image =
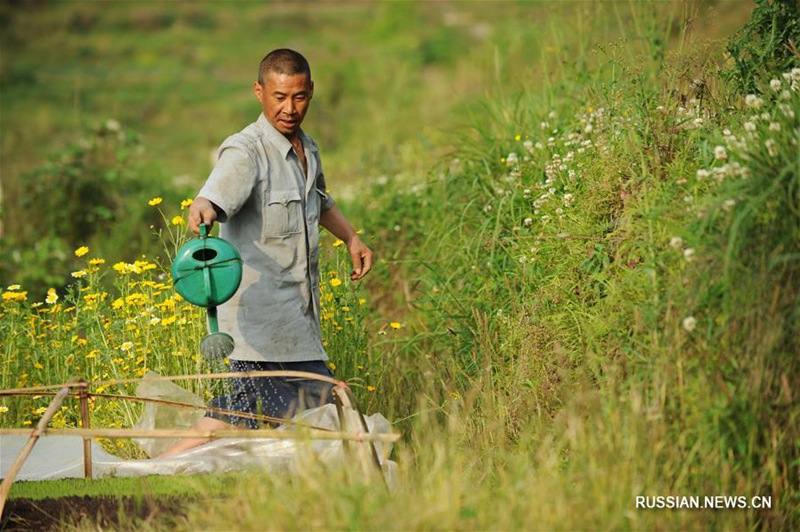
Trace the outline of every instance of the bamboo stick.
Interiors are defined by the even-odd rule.
[[[283,370],[284,371],[268,371],[234,372],[183,375],[177,376],[165,376],[98,381],[87,383],[92,386],[105,386],[135,383],[145,381],[152,382],[186,380],[220,379],[236,377],[241,378],[264,377],[292,377],[327,382],[334,385],[348,387],[345,382],[315,373]],[[24,388],[4,389],[0,390],[0,395],[5,395],[20,391],[47,391],[61,388],[63,384],[52,385]]]
[[[72,385],[71,382],[63,385],[62,390],[54,397],[34,430],[22,429],[25,433],[30,434],[30,438],[7,473],[5,478],[0,486],[0,515],[1,517],[10,490],[16,476],[19,472],[28,456],[41,435],[46,431],[46,427],[52,418],[59,409],[64,400],[67,396]]]
[[[81,427],[85,429],[90,428],[90,421],[88,405],[88,395],[86,387],[82,387],[78,392],[78,397],[80,402],[81,422]],[[91,480],[93,475],[92,468],[91,438],[84,435],[83,440],[84,478]],[[79,381],[84,384],[86,384],[84,380]]]
[[[364,441],[378,441],[392,443],[400,439],[401,435],[396,433],[381,433],[377,434],[337,432],[316,429],[291,431],[287,430],[265,429],[230,429],[211,431],[201,431],[189,429],[151,429],[64,428],[60,429],[43,429],[40,435],[50,437],[69,436],[119,438],[233,438],[296,439],[341,440]],[[0,435],[21,435],[30,434],[30,429],[0,429]]]

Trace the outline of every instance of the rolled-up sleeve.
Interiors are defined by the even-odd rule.
[[[322,170],[321,158],[320,158],[318,152],[315,155],[317,159],[316,161],[318,170],[316,178],[316,187],[321,199],[320,210],[323,212],[330,210],[336,203],[327,191],[324,173]]]
[[[209,200],[223,211],[219,216],[218,221],[225,222],[237,213],[251,195],[258,178],[258,168],[256,162],[247,152],[234,146],[230,147],[223,147],[220,151],[219,159],[206,182],[197,195]]]

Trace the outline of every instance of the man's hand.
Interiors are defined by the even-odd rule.
[[[205,223],[207,227],[207,231],[210,232],[214,222],[217,218],[217,212],[212,202],[206,198],[198,196],[190,206],[188,216],[188,226],[191,232],[195,235],[199,235],[199,227],[201,223]]]
[[[373,253],[360,239],[351,225],[341,212],[338,206],[334,205],[331,209],[323,212],[320,217],[320,224],[334,235],[345,243],[352,260],[353,266],[353,270],[350,275],[350,279],[354,281],[362,278],[371,270],[373,263]]]
[[[373,263],[373,253],[360,239],[357,235],[354,235],[347,245],[348,250],[351,256],[353,267],[350,277],[354,281],[362,278],[371,270]]]

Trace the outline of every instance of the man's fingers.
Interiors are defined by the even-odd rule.
[[[353,265],[353,270],[351,274],[351,280],[356,280],[362,277],[362,260],[360,251],[355,251],[351,253],[351,257]]]
[[[193,234],[198,235],[199,233],[199,227],[201,223],[205,223],[207,226],[207,230],[210,231],[217,216],[216,210],[211,202],[205,198],[197,197],[190,207],[189,214],[189,228]]]
[[[371,269],[373,262],[373,254],[371,250],[365,246],[360,246],[352,251],[351,255],[353,263],[353,271],[351,274],[351,280],[357,280],[363,278]]]
[[[371,269],[373,264],[373,253],[368,250],[364,257],[362,264],[362,272],[361,277],[365,276]]]

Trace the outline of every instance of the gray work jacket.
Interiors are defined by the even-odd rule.
[[[198,195],[206,198],[219,207],[220,236],[234,245],[243,257],[243,279],[237,293],[218,309],[219,328],[233,337],[236,346],[230,359],[281,362],[313,360],[328,360],[321,339],[318,261],[320,214],[334,206],[332,198],[327,194],[318,146],[300,130],[309,173],[305,177],[299,159],[289,141],[269,123],[262,113],[256,122],[226,139],[219,149],[219,160]]]

